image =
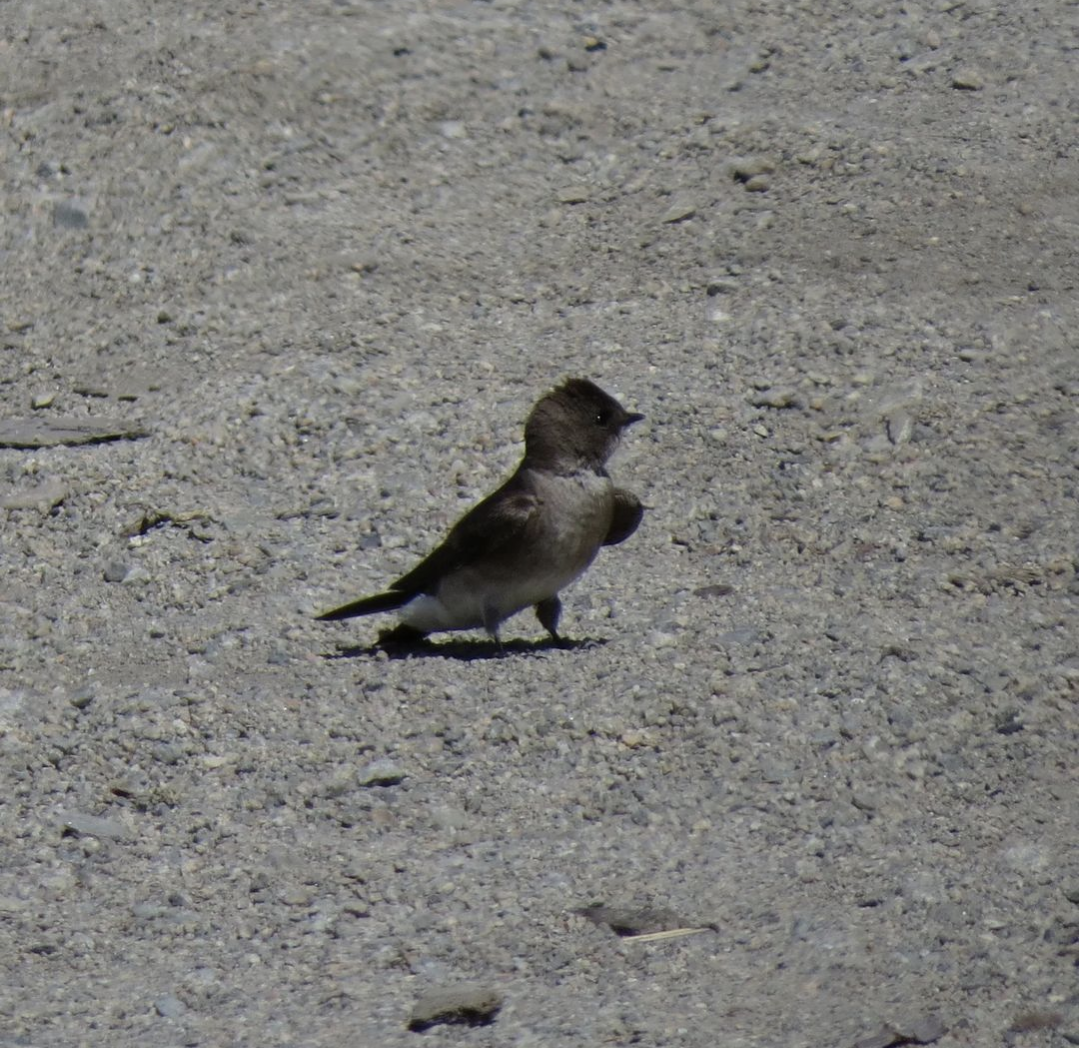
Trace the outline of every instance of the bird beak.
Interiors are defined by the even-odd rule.
[[[628,426],[643,420],[645,417],[643,414],[634,412],[627,412],[622,426]]]

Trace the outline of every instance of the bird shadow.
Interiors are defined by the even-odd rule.
[[[322,654],[328,660],[374,657],[383,653],[391,660],[422,659],[443,659],[466,662],[500,659],[516,655],[536,655],[551,651],[575,651],[602,647],[608,643],[606,639],[598,638],[563,639],[559,641],[547,638],[533,641],[518,639],[507,641],[454,639],[435,643],[428,640],[416,640],[405,643],[392,643],[377,641],[373,645],[341,647],[334,652]]]

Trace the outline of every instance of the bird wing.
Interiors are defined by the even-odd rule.
[[[434,593],[444,576],[468,566],[481,557],[497,560],[501,551],[517,547],[520,542],[527,541],[527,531],[540,505],[540,500],[519,471],[497,490],[473,508],[455,524],[443,542],[412,570],[392,584],[391,590],[409,594]]]
[[[602,545],[617,545],[631,536],[637,529],[643,517],[644,507],[635,495],[623,489],[614,489],[614,505],[610,526]]]

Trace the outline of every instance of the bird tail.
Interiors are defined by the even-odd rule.
[[[316,616],[318,620],[335,621],[397,609],[409,601],[414,594],[396,590],[390,590],[385,592],[356,600],[347,604]]]

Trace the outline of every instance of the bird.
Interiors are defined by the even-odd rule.
[[[583,574],[603,547],[618,545],[635,533],[645,510],[638,496],[613,484],[606,467],[625,430],[645,417],[629,410],[587,378],[572,377],[539,398],[524,424],[524,455],[516,470],[499,488],[468,511],[424,560],[380,593],[354,600],[317,616],[320,621],[335,621],[396,610],[399,624],[379,634],[379,646],[422,644],[430,633],[483,628],[499,645],[501,624],[528,606],[556,645],[569,643],[558,631],[562,608],[559,593]]]

